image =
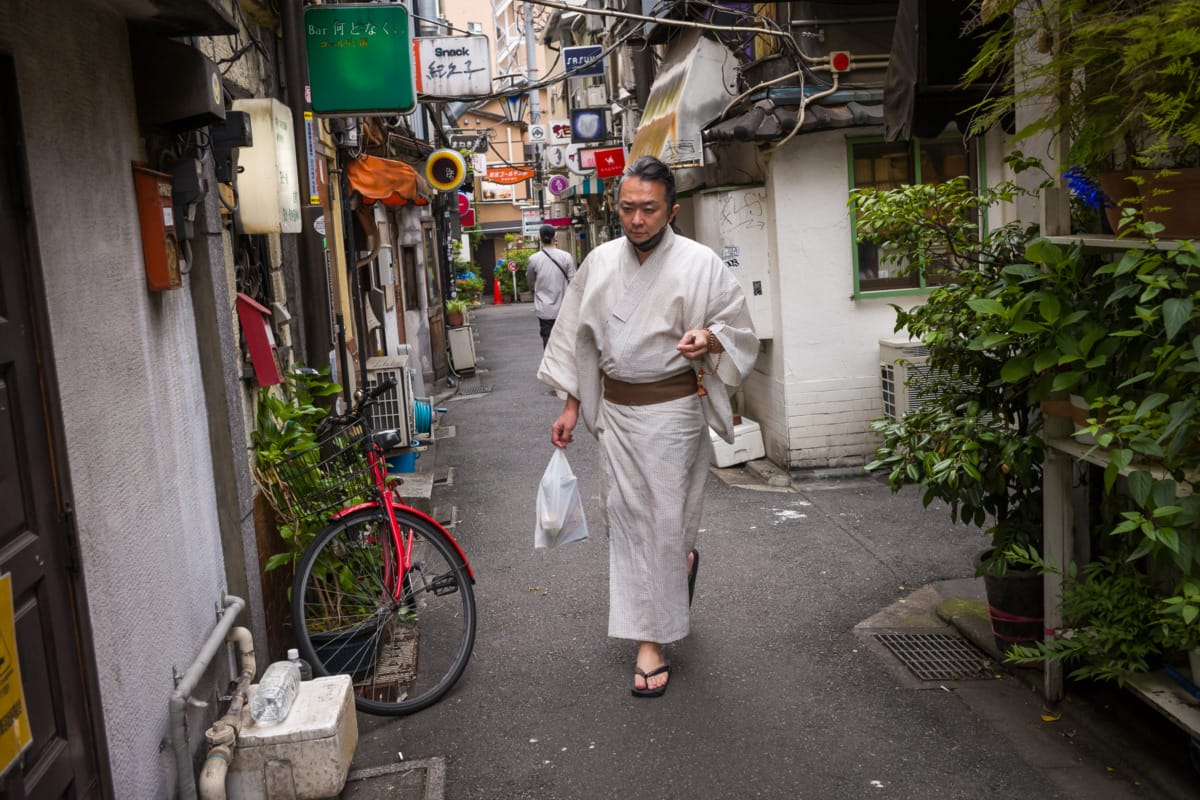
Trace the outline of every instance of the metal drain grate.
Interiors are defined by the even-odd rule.
[[[458,391],[462,395],[472,395],[489,393],[493,390],[491,385],[460,383]]]
[[[928,634],[905,634],[881,633],[874,637],[886,647],[920,679],[925,681],[946,680],[968,680],[992,678],[993,661],[988,655],[963,638],[955,635],[942,633]]]

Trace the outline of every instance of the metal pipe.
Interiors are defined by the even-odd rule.
[[[251,632],[243,627],[235,627],[226,635],[225,642],[236,642],[240,669],[236,685],[225,715],[207,730],[205,736],[209,748],[199,781],[199,795],[202,800],[227,800],[226,779],[229,766],[233,759],[241,724],[243,708],[248,698],[248,690],[256,671],[256,663]]]
[[[225,639],[239,613],[245,606],[245,599],[225,594],[222,601],[222,615],[193,663],[184,674],[170,698],[169,704],[172,745],[174,749],[177,775],[177,786],[181,800],[196,800],[196,783],[186,735],[186,710],[188,697],[197,684]]]
[[[326,310],[330,303],[326,272],[323,236],[315,231],[315,222],[325,213],[322,205],[304,201],[301,206],[302,232],[297,241],[300,262],[303,266],[298,271],[300,298],[293,298],[302,310],[301,360],[310,367],[323,364],[332,346],[332,334]],[[309,151],[309,122],[304,115],[308,105],[305,100],[305,89],[307,82],[307,58],[305,48],[294,44],[304,42],[303,0],[282,0],[279,5],[283,39],[289,45],[283,48],[283,62],[288,105],[292,112],[293,128],[297,151],[302,156],[296,160],[300,170],[301,198],[310,198],[313,176],[309,173],[315,166],[316,154],[311,164],[306,155]],[[317,138],[315,126],[311,133]]]
[[[227,796],[226,783],[228,768],[233,756],[232,748],[227,745],[220,745],[211,749],[203,767],[199,781],[200,797],[204,800],[226,800]]]

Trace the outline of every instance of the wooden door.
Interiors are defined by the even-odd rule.
[[[83,603],[71,553],[74,533],[56,478],[57,464],[52,442],[59,429],[57,417],[50,415],[47,392],[51,378],[40,365],[54,363],[43,332],[37,268],[32,259],[31,218],[26,205],[27,190],[12,59],[0,53],[0,574],[11,572],[17,648],[33,744],[0,782],[0,796],[11,798],[50,798],[99,796],[100,779],[90,707],[94,707],[84,679],[81,624]]]

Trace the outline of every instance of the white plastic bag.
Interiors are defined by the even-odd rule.
[[[537,494],[534,539],[534,548],[545,549],[587,538],[588,530],[576,478],[571,470],[563,450],[555,449],[541,480]]]

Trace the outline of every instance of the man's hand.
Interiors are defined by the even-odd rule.
[[[690,360],[696,360],[709,352],[707,343],[708,331],[704,328],[687,331],[677,345],[677,350],[686,358]]]
[[[573,431],[578,422],[579,400],[573,396],[568,395],[564,408],[558,419],[553,423],[551,439],[553,445],[564,450],[573,440]]]

